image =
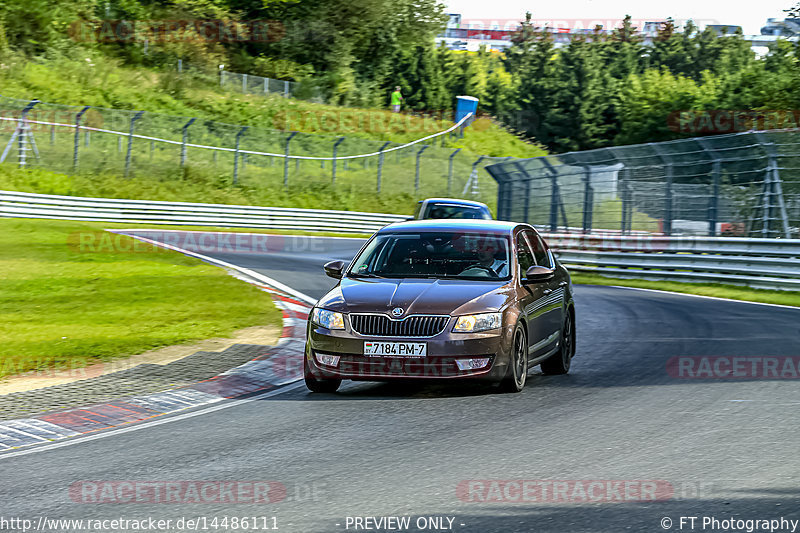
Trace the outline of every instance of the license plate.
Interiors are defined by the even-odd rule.
[[[382,356],[405,357],[425,357],[427,354],[427,347],[426,343],[383,342],[370,342],[364,341],[364,355],[369,356]]]

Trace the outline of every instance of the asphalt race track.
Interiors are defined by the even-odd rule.
[[[2,517],[99,519],[152,517],[162,519],[263,516],[276,517],[279,532],[355,531],[351,517],[410,516],[412,532],[419,517],[452,517],[452,530],[467,532],[600,532],[681,530],[679,517],[698,516],[694,531],[702,531],[701,518],[756,520],[800,519],[800,390],[797,379],[690,379],[674,377],[666,366],[670,358],[686,356],[800,356],[800,310],[613,287],[581,286],[576,289],[578,350],[569,376],[532,375],[522,394],[502,394],[480,387],[347,383],[334,395],[311,395],[301,386],[276,395],[191,417],[21,456],[0,458]],[[68,489],[76,482],[96,480],[272,480],[286,486],[286,500],[271,504],[95,504],[73,502]],[[220,250],[202,253],[257,271],[317,299],[335,283],[322,273],[322,264],[329,259],[351,259],[362,241],[305,237],[293,243],[288,239],[259,253]],[[513,480],[565,481],[571,490],[599,479],[603,487],[620,480],[672,488],[663,501],[637,501],[634,495],[582,503],[574,493],[516,501]],[[474,501],[491,495],[479,487],[505,487],[493,501]]]

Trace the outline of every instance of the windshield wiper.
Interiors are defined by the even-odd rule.
[[[373,278],[386,279],[382,276],[376,275],[377,274],[367,273],[350,273],[346,275],[348,276],[346,277],[360,278]]]

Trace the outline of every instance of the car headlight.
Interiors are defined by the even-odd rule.
[[[452,332],[458,332],[471,333],[484,331],[499,328],[501,327],[501,313],[484,313],[482,314],[459,316]]]
[[[311,319],[313,323],[328,329],[344,329],[344,321],[343,314],[341,313],[318,308],[313,308]]]

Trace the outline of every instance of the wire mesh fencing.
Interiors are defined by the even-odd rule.
[[[462,150],[445,146],[445,135],[410,145],[352,137],[315,134],[235,125],[194,117],[182,117],[146,112],[54,104],[0,97],[0,164],[31,168],[41,168],[62,173],[110,174],[129,179],[156,177],[163,180],[206,177],[228,186],[291,190],[300,190],[322,186],[337,189],[374,190],[376,194],[406,194],[415,198],[435,196],[463,196],[490,203],[496,196],[496,184],[484,171],[489,164],[508,159],[469,155]],[[369,153],[376,155],[357,158],[349,157]]]
[[[528,222],[550,231],[607,232],[626,234],[640,232],[674,235],[739,236],[774,238],[796,238],[800,236],[800,131],[764,131],[696,138],[568,153],[497,163],[486,168],[498,183],[498,218]]]
[[[255,75],[226,71],[221,69],[219,75],[219,83],[221,88],[245,94],[266,95],[278,95],[289,98],[296,98],[320,103],[324,101],[320,91],[310,82],[296,82],[285,80],[279,80]]]

